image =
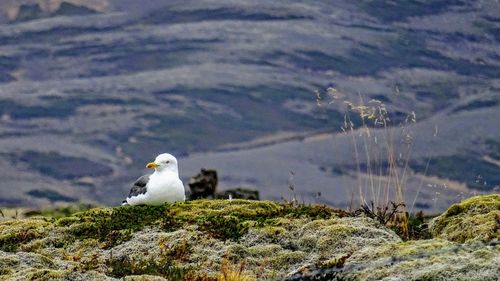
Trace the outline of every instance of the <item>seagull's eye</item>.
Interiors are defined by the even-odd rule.
[[[170,161],[166,160],[168,161],[165,161],[166,164],[170,163]]]

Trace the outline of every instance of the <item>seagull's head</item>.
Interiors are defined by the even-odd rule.
[[[164,171],[169,171],[176,172],[178,171],[177,164],[177,159],[172,155],[168,153],[164,153],[159,155],[155,158],[154,162],[151,162],[146,165],[147,168],[153,168],[157,171],[159,172]]]

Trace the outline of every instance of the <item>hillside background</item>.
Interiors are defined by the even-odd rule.
[[[42,206],[54,203],[86,201],[110,205],[118,204],[125,197],[132,182],[145,171],[144,165],[161,152],[170,152],[179,157],[181,177],[186,181],[203,167],[218,169],[221,189],[241,186],[259,189],[262,198],[278,200],[290,196],[289,183],[294,184],[298,198],[306,202],[321,202],[340,207],[349,205],[351,191],[356,183],[351,137],[340,130],[344,120],[344,105],[340,102],[330,103],[326,88],[335,88],[341,99],[353,101],[376,99],[386,103],[396,126],[411,112],[416,112],[416,123],[410,126],[414,139],[407,196],[411,202],[421,185],[415,208],[431,212],[442,211],[452,203],[477,193],[498,193],[500,188],[500,6],[497,1],[428,0],[424,1],[207,1],[99,0],[85,1],[37,0],[2,0],[0,6],[0,206]],[[318,94],[322,99],[323,106],[318,106]]]

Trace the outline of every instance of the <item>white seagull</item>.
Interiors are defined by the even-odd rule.
[[[185,201],[185,193],[183,184],[179,177],[177,160],[172,154],[164,153],[157,156],[154,162],[151,162],[146,165],[147,168],[153,168],[156,170],[150,175],[144,175],[137,179],[130,191],[129,195],[123,203],[123,205],[160,205],[167,202]]]

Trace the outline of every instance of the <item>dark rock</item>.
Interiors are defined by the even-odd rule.
[[[203,198],[216,199],[238,199],[259,200],[259,192],[256,190],[241,188],[230,189],[220,192],[216,192],[218,181],[217,171],[210,169],[201,169],[200,173],[191,178],[188,183],[191,191],[189,197],[192,200]]]
[[[34,20],[48,17],[59,16],[65,16],[82,15],[95,14],[98,12],[85,6],[81,6],[66,2],[62,2],[58,9],[52,12],[53,13],[44,12],[38,4],[32,4],[34,5],[26,4],[20,6],[18,14],[13,22],[21,22]]]
[[[256,190],[249,189],[243,188],[237,188],[235,189],[231,189],[216,193],[215,196],[216,199],[227,199],[229,198],[236,199],[259,200],[259,192]]]
[[[50,15],[55,16],[63,16],[82,15],[93,14],[97,13],[96,11],[84,6],[75,5],[71,3],[63,2],[55,12]]]
[[[216,188],[218,183],[218,179],[216,170],[206,169],[201,169],[200,173],[190,179],[188,184],[190,188],[191,192],[190,197],[191,200],[202,198],[213,198],[215,193]]]
[[[43,12],[38,4],[33,4],[35,5],[22,5],[19,7],[19,11],[15,19],[15,22],[29,21],[43,17]]]

